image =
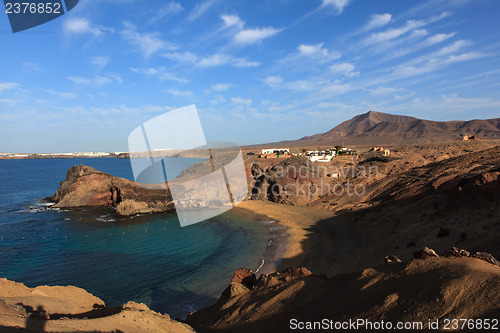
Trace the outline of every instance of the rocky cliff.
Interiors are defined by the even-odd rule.
[[[128,216],[143,213],[148,213],[161,212],[173,210],[174,207],[170,193],[166,184],[150,185],[141,184],[105,173],[99,171],[91,167],[82,165],[77,165],[68,170],[65,181],[61,182],[60,187],[53,196],[46,199],[55,203],[53,208],[70,208],[94,206],[95,207],[108,207],[116,210],[117,215]]]
[[[0,279],[0,332],[17,332],[21,331],[34,332],[181,332],[195,332],[192,328],[185,324],[173,320],[166,314],[162,314],[152,311],[144,304],[129,302],[121,307],[107,308],[102,300],[80,288],[72,286],[39,286],[35,288],[30,288],[21,283]]]
[[[415,260],[404,262],[395,257],[385,261],[393,263],[365,269],[357,273],[341,274],[329,278],[315,275],[304,268],[289,269],[283,272],[260,276],[257,280],[251,271],[243,269],[238,270],[230,284],[216,304],[190,314],[186,322],[196,329],[207,332],[278,332],[289,331],[295,324],[321,322],[325,319],[330,323],[363,320],[371,322],[417,322],[422,323],[422,328],[429,328],[429,323],[439,320],[441,330],[445,319],[457,319],[498,318],[500,314],[500,283],[500,268],[497,261],[488,254],[471,254],[466,250],[452,249],[440,257],[431,249],[425,248],[415,252]],[[359,331],[370,331],[368,326],[357,327]]]

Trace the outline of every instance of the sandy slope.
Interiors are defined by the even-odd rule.
[[[122,308],[106,308],[103,301],[82,289],[71,286],[41,286],[34,288],[29,288],[22,284],[0,278],[0,332],[17,332],[21,331],[38,332],[194,332],[189,326],[171,319],[168,315],[163,315],[150,310],[146,305],[129,302]]]
[[[272,286],[257,286],[252,290],[244,290],[230,299],[219,302],[213,306],[200,310],[188,317],[187,323],[202,331],[247,332],[282,332],[290,330],[290,320],[295,318],[300,321],[320,321],[326,319],[340,322],[359,319],[371,321],[391,321],[395,326],[397,322],[420,322],[426,327],[430,321],[440,320],[442,326],[445,319],[477,318],[500,318],[500,267],[472,258],[432,258],[401,263],[383,265],[354,273],[337,275],[328,279],[322,279],[310,276],[282,282]],[[365,331],[365,327],[361,327],[359,331]]]

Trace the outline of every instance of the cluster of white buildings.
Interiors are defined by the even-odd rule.
[[[33,158],[66,158],[87,157],[107,157],[114,156],[118,153],[102,152],[77,152],[75,153],[0,153],[0,158],[14,159]]]
[[[278,158],[281,156],[285,157],[288,156],[303,156],[314,162],[330,162],[335,157],[339,154],[351,155],[356,153],[351,149],[346,147],[342,147],[338,152],[336,148],[328,148],[324,150],[308,151],[301,153],[297,154],[291,153],[289,148],[270,148],[262,149],[261,154],[259,157],[264,158]]]

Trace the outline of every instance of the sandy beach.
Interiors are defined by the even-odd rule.
[[[280,270],[290,267],[304,266],[316,273],[333,274],[350,270],[358,238],[352,226],[348,225],[343,219],[335,216],[330,212],[318,210],[310,207],[283,205],[265,201],[250,200],[239,203],[238,208],[246,209],[258,214],[263,214],[287,227],[289,237],[284,249],[281,260],[275,269]]]

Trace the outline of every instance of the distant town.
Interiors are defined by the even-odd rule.
[[[124,152],[76,152],[72,153],[0,153],[0,159],[43,159],[66,158],[100,158],[107,157],[128,158],[128,153]]]

